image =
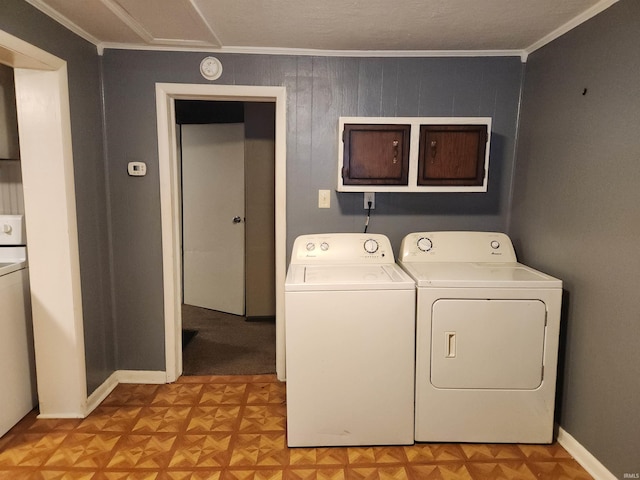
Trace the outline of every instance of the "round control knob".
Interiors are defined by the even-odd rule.
[[[496,249],[498,249],[500,247],[500,243],[496,240],[492,240],[490,246],[491,244],[491,248]]]
[[[420,251],[427,252],[432,249],[433,245],[432,241],[429,238],[423,237],[417,241],[417,245]]]
[[[378,250],[379,246],[377,241],[373,239],[369,239],[364,242],[364,248],[366,252],[371,254],[376,252]]]
[[[315,248],[315,244],[311,242],[310,242],[306,244],[306,247],[307,251],[313,251]]]
[[[321,250],[323,251],[327,251],[329,248],[329,244],[326,242],[322,242],[320,246]]]

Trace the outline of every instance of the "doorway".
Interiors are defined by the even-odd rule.
[[[175,101],[181,100],[261,102],[275,103],[275,283],[276,349],[276,372],[280,380],[285,380],[284,323],[284,282],[286,267],[286,89],[282,87],[270,87],[182,84],[156,84],[156,92],[159,150],[163,248],[163,279],[165,295],[165,316],[167,381],[174,381],[182,372],[182,316],[181,307],[182,289],[181,266],[181,226],[180,177],[178,155],[179,151],[175,117]]]
[[[20,149],[27,231],[29,236],[29,262],[38,391],[41,418],[83,417],[92,407],[88,405],[85,360],[76,213],[67,71],[65,61],[20,39],[0,30],[0,62],[14,69],[20,143]],[[55,223],[51,221],[51,211],[57,212]]]
[[[270,102],[204,101],[176,100],[175,104],[176,120],[180,140],[183,298],[182,313],[183,370],[185,375],[240,374],[275,373],[275,104]]]

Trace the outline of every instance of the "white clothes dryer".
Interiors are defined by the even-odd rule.
[[[415,301],[415,283],[395,262],[392,249],[387,236],[376,234],[345,234],[302,235],[295,240],[285,286],[285,321],[287,388],[287,435],[289,447],[410,444],[414,443]]]
[[[562,287],[561,281],[517,262],[515,252],[508,235],[489,232],[418,232],[407,235],[403,240],[398,261],[416,282],[417,294],[416,325],[416,441],[506,443],[552,443]]]

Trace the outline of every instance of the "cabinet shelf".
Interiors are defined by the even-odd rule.
[[[338,191],[354,192],[487,192],[491,123],[491,117],[339,117],[339,142]]]

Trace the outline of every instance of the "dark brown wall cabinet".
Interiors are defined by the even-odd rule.
[[[491,117],[339,117],[338,192],[487,192],[491,123]]]
[[[487,140],[487,125],[421,125],[417,185],[449,185],[482,186],[485,174],[485,152]]]
[[[347,185],[408,185],[410,133],[410,125],[389,125],[345,124],[343,132],[344,152],[344,159],[342,171],[343,183]]]

